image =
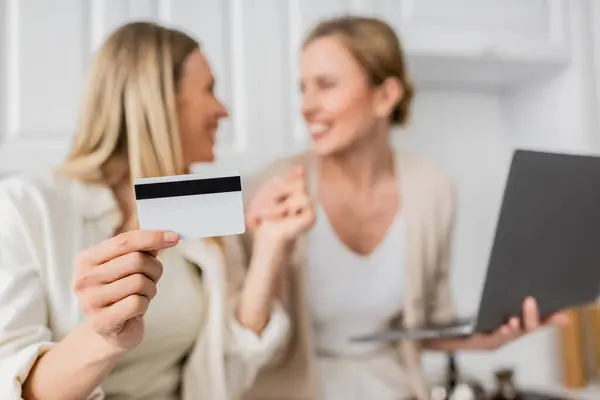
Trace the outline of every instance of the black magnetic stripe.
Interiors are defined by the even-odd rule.
[[[232,192],[241,191],[241,180],[239,176],[227,177],[166,182],[148,183],[135,185],[135,193],[137,201],[138,200],[173,197],[194,195],[209,194]]]

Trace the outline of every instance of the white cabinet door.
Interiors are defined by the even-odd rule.
[[[419,87],[439,88],[443,87],[489,89],[505,88],[556,74],[568,65],[570,58],[568,16],[568,0],[337,0],[325,1],[313,0],[297,1],[301,6],[301,27],[305,28],[318,18],[348,12],[352,12],[379,17],[392,25],[400,36],[413,77]]]
[[[565,1],[558,0],[401,0],[402,7],[400,23],[402,32],[408,42],[408,48],[418,50],[469,52],[484,54],[504,54],[535,59],[563,57],[567,48],[565,28]]]
[[[41,168],[60,162],[70,145],[77,119],[81,88],[90,58],[109,32],[127,21],[145,19],[161,21],[190,32],[200,40],[217,77],[217,93],[230,109],[231,117],[224,123],[219,136],[216,167],[255,170],[275,158],[306,148],[307,137],[300,113],[300,101],[298,68],[301,41],[309,28],[323,18],[354,12],[382,17],[397,28],[408,54],[410,69],[420,88],[428,84],[466,86],[471,84],[500,85],[542,75],[548,66],[555,67],[566,53],[565,0],[252,0],[68,0],[54,1],[30,0],[0,0],[0,162],[0,174]]]
[[[405,43],[406,48],[414,62],[416,79],[420,81],[436,81],[461,83],[467,82],[499,84],[516,83],[523,79],[544,75],[546,71],[553,72],[568,63],[569,51],[567,20],[568,3],[562,0],[400,0],[401,10],[397,24]]]
[[[294,134],[294,124],[297,120],[297,75],[296,42],[301,28],[294,24],[300,1],[262,0],[249,3],[244,0],[92,0],[88,1],[66,0],[51,2],[36,0],[0,0],[0,99],[0,175],[48,167],[59,162],[65,155],[71,142],[76,124],[83,81],[92,54],[114,28],[126,22],[139,19],[154,20],[184,29],[198,38],[213,68],[217,81],[217,93],[230,110],[231,117],[223,123],[218,142],[216,167],[252,170],[285,153],[302,148],[303,137]]]
[[[34,0],[0,0],[0,84],[0,175],[47,168],[60,162],[66,154],[72,141],[78,118],[82,88],[92,54],[109,32],[129,19],[133,12],[141,11],[143,3],[151,6],[153,2],[132,2],[109,0],[64,0],[53,2]]]
[[[91,32],[88,25],[90,13],[89,3],[76,0],[66,0],[54,2],[44,2],[33,0],[0,0],[0,65],[2,81],[0,92],[0,174],[42,167],[55,162],[63,155],[75,125],[75,117],[79,103],[80,91],[90,50],[89,41]]]

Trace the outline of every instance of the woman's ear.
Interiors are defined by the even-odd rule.
[[[395,77],[388,77],[376,88],[377,92],[375,98],[375,112],[378,117],[385,118],[389,118],[392,114],[402,99],[404,92],[403,86],[399,78]]]

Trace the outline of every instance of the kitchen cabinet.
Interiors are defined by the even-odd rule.
[[[45,2],[38,0],[0,0],[0,161],[0,174],[42,168],[61,160],[71,142],[77,119],[81,88],[91,56],[110,31],[127,21],[144,19],[159,21],[185,30],[198,37],[217,77],[217,93],[230,108],[231,118],[224,122],[219,137],[217,167],[253,170],[277,157],[304,149],[307,143],[305,129],[300,113],[299,75],[298,68],[301,41],[307,30],[321,19],[340,14],[355,13],[381,16],[396,29],[406,50],[411,71],[418,88],[430,87],[479,88],[486,90],[496,90],[539,79],[559,71],[569,63],[568,0],[192,0],[62,0],[58,2]]]
[[[568,0],[366,0],[363,9],[367,12],[382,17],[392,24],[400,35],[409,59],[414,79],[422,85],[435,86],[490,88],[494,89],[513,86],[549,76],[559,72],[569,64],[570,58],[568,11]]]

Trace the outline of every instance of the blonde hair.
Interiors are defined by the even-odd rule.
[[[189,173],[183,159],[176,107],[176,95],[183,71],[185,61],[192,52],[199,48],[199,44],[185,33],[148,22],[133,22],[120,27],[107,38],[93,60],[85,88],[79,122],[74,142],[70,152],[58,170],[71,178],[90,184],[113,186],[128,179],[130,183],[137,178]]]
[[[403,95],[393,112],[391,116],[391,123],[395,125],[405,125],[409,117],[411,104],[414,96],[414,87],[405,65],[405,57],[399,40],[393,29],[385,22],[376,18],[356,16],[341,16],[322,21],[309,32],[304,42],[303,48],[318,38],[334,36],[340,38],[342,42],[361,66],[367,75],[372,85],[376,86],[382,84],[387,78],[394,77],[399,79],[403,88]]]

